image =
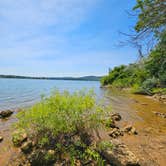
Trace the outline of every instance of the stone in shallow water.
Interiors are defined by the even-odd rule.
[[[12,115],[13,113],[13,111],[9,110],[5,110],[7,111],[1,111],[0,114],[1,119],[2,118],[6,118]]]
[[[132,134],[137,135],[138,133],[135,128],[135,127],[132,126],[132,125],[128,125],[124,127],[123,131],[129,134]]]
[[[120,114],[119,113],[115,113],[111,115],[111,119],[114,121],[120,121],[122,118]]]

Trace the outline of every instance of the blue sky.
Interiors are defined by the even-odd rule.
[[[0,74],[9,74],[33,76],[73,76],[96,75],[105,75],[107,72],[109,67],[113,68],[115,66],[122,64],[127,64],[135,61],[137,57],[137,51],[130,47],[119,47],[118,44],[124,37],[119,34],[118,31],[128,32],[134,24],[136,20],[130,17],[126,14],[126,10],[131,10],[135,3],[135,1],[127,0],[16,0],[0,0]]]

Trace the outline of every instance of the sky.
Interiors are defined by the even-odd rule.
[[[128,46],[123,47],[118,44],[125,39],[119,32],[129,32],[137,20],[128,15],[126,11],[130,11],[135,4],[135,0],[59,0],[0,0],[0,74],[7,74],[31,76],[46,76],[50,77],[73,76],[98,75],[96,76],[107,75],[108,69],[123,64],[133,63],[137,58],[137,51],[133,48]]]

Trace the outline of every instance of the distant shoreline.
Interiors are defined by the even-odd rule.
[[[101,81],[99,80],[103,77],[99,76],[91,76],[75,77],[35,77],[25,76],[9,75],[0,75],[0,78],[3,78],[14,79],[12,78],[17,79],[36,79],[40,80],[38,79],[45,80],[73,80],[77,81],[75,80],[82,81]]]

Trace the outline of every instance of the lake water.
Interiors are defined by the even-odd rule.
[[[45,80],[25,79],[6,79],[0,78],[0,110],[11,109],[12,109],[29,106],[40,100],[42,94],[49,95],[51,91],[55,89],[59,89],[60,91],[67,90],[71,92],[72,92],[83,89],[93,89],[98,96],[101,92],[100,87],[100,82],[96,81],[80,81],[60,80]]]
[[[100,89],[100,82],[86,81],[73,81],[51,80],[41,80],[19,79],[0,79],[0,110],[11,109],[29,106],[40,100],[41,94],[49,95],[50,91],[56,88],[61,91],[65,90],[69,90],[71,92],[85,88],[88,89],[94,89],[95,93],[101,98],[107,103],[112,105],[112,111],[120,113],[122,116],[122,120],[117,124],[122,127],[127,124],[131,124],[136,128],[138,132],[138,136],[127,135],[123,137],[120,137],[121,141],[125,143],[132,151],[145,160],[145,165],[161,165],[165,166],[166,160],[166,153],[165,149],[166,145],[166,122],[164,118],[158,117],[153,113],[156,112],[166,113],[166,105],[150,98],[146,96],[127,94],[123,92],[117,91],[114,89],[107,88]],[[11,139],[10,125],[17,121],[14,115],[7,120],[0,119],[0,134],[5,138],[0,147],[0,165],[6,165],[1,163],[8,161],[13,154],[14,156],[16,151],[12,152],[12,146],[10,145]],[[151,161],[150,162],[146,164],[147,161]],[[14,112],[17,113],[17,111]]]

